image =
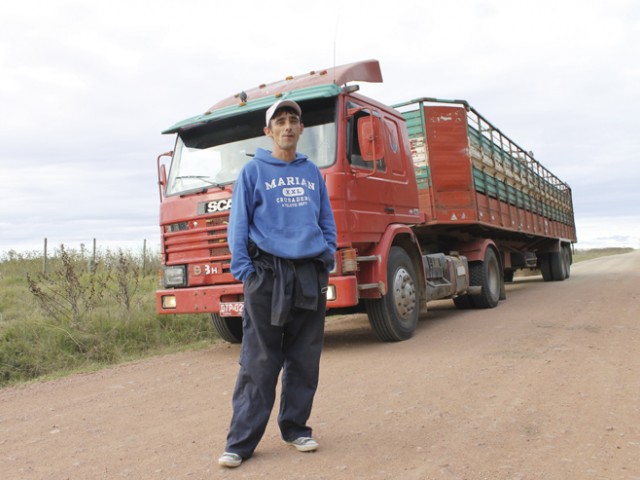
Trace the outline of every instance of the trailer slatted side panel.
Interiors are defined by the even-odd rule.
[[[571,189],[534,159],[531,153],[525,151],[494,127],[473,109],[458,106],[426,105],[422,102],[416,102],[411,109],[403,112],[407,124],[420,196],[420,205],[430,224],[481,222],[505,229],[547,236],[556,236],[576,241]],[[473,198],[464,195],[466,191],[474,192]]]

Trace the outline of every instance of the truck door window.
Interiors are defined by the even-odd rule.
[[[402,154],[399,141],[400,135],[397,124],[389,118],[384,120],[386,140],[385,141],[387,146],[386,151],[386,156],[391,168],[391,170],[394,174],[403,175],[405,171],[402,159]]]
[[[349,162],[353,167],[366,169],[369,170],[373,170],[373,162],[365,162],[362,157],[360,150],[359,144],[357,123],[360,118],[369,116],[369,111],[363,110],[357,113],[349,120],[349,136],[348,140],[349,146]],[[385,171],[386,169],[385,158],[379,160],[376,169],[379,171]],[[356,105],[350,105],[350,108],[357,107]]]

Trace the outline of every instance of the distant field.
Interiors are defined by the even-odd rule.
[[[620,254],[629,253],[635,250],[632,248],[597,248],[599,249],[576,250],[574,254],[573,259],[574,263],[582,261],[588,260],[599,257]]]

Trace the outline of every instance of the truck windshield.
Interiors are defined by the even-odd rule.
[[[214,136],[208,132],[196,137],[178,137],[168,179],[166,195],[175,195],[211,187],[222,187],[235,181],[241,169],[254,155],[257,147],[271,149],[271,139],[264,135],[236,140],[230,135],[221,135],[218,130]],[[298,143],[297,151],[306,155],[320,168],[334,164],[336,148],[336,126],[334,122],[306,127]],[[220,143],[215,140],[233,140]],[[214,142],[210,142],[215,137]]]

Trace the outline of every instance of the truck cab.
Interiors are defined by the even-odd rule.
[[[337,268],[332,274],[327,301],[328,309],[356,306],[362,297],[379,298],[386,290],[385,281],[379,281],[373,265],[379,263],[379,257],[373,253],[391,224],[415,224],[419,219],[416,179],[403,117],[395,110],[358,94],[358,87],[346,85],[352,81],[382,81],[377,61],[367,61],[309,74],[239,94],[219,102],[202,115],[181,122],[163,132],[177,135],[174,150],[158,158],[163,268],[163,288],[157,291],[157,308],[160,313],[209,313],[217,330],[226,340],[237,341],[241,338],[242,286],[230,273],[230,254],[226,232],[234,182],[245,163],[251,160],[257,147],[270,149],[270,139],[263,134],[265,110],[278,98],[287,98],[297,101],[303,112],[302,119],[305,129],[298,146],[323,172],[337,224]]]

